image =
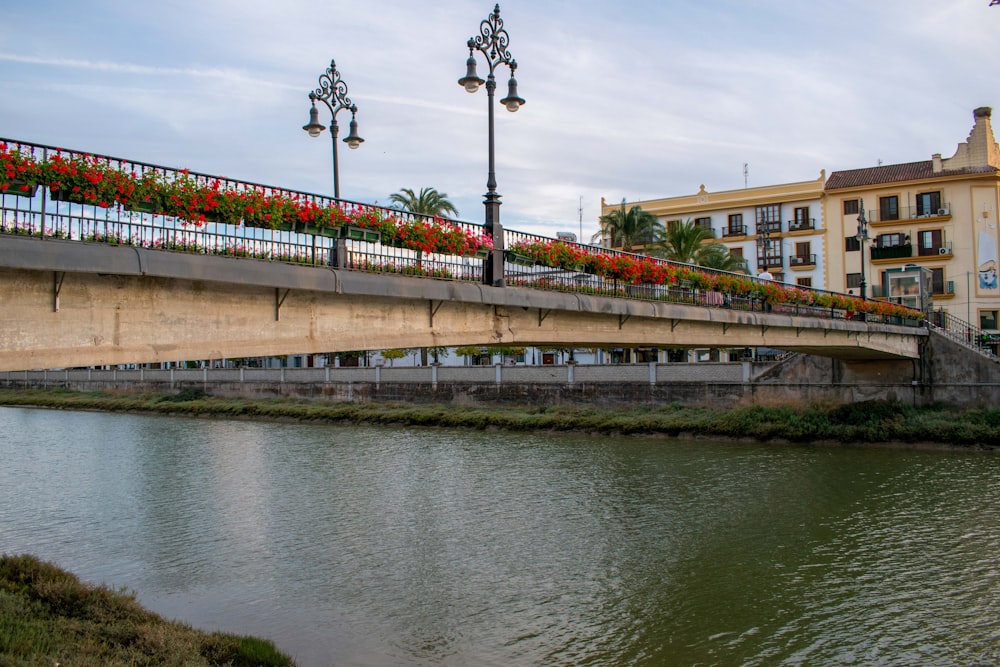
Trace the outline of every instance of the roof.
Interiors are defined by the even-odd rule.
[[[932,160],[865,168],[832,172],[825,185],[825,190],[832,190],[925,179],[939,178],[949,176],[998,172],[997,168],[991,166],[946,170],[934,172]]]

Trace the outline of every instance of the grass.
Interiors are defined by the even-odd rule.
[[[168,621],[140,606],[131,592],[83,583],[76,576],[34,556],[5,554],[0,557],[0,665],[7,667],[69,665],[84,667],[153,666],[177,666],[286,667],[295,665],[290,657],[279,653],[271,641],[226,633],[206,633],[177,622]]]
[[[676,405],[639,407],[627,409],[575,405],[473,408],[439,404],[333,403],[285,398],[252,400],[213,397],[199,390],[187,390],[177,394],[87,393],[62,390],[0,390],[0,405],[38,406],[47,408],[145,412],[178,415],[276,419],[336,423],[433,426],[520,431],[579,431],[602,434],[679,436],[690,435],[804,443],[827,441],[850,443],[937,443],[942,445],[992,449],[1000,446],[1000,409],[960,410],[939,405],[920,407],[889,401],[871,401],[835,407],[807,406],[800,408],[738,407],[730,409],[684,408]]]

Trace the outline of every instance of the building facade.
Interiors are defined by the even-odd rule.
[[[751,274],[766,268],[781,282],[861,295],[862,281],[866,298],[899,299],[890,289],[890,277],[900,270],[921,266],[929,271],[935,307],[986,331],[1000,332],[1000,287],[997,276],[1000,239],[996,216],[1000,207],[1000,150],[992,130],[989,106],[974,110],[972,132],[949,159],[935,153],[930,160],[833,172],[816,180],[714,193],[702,188],[693,195],[634,202],[666,224],[674,220],[691,220],[710,228],[731,253],[745,258]],[[602,202],[602,215],[615,208]],[[859,225],[862,209],[866,225]]]

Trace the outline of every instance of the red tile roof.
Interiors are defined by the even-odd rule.
[[[952,170],[946,170],[935,173],[933,169],[933,161],[924,161],[832,172],[826,182],[824,190],[831,190],[924,179],[928,179],[967,174],[990,173],[999,171],[994,167],[980,167]]]

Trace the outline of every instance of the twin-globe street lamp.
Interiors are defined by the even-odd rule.
[[[857,219],[858,225],[857,232],[855,237],[859,242],[861,254],[861,274],[860,289],[862,300],[867,300],[867,285],[865,275],[865,258],[864,254],[866,242],[869,238],[868,233],[868,223],[865,217],[863,198],[860,201],[860,211]]]
[[[331,112],[330,130],[332,141],[334,197],[340,199],[339,185],[338,148],[337,143],[339,127],[335,116],[342,110],[347,109],[351,111],[350,134],[342,140],[352,149],[357,149],[364,140],[357,134],[356,107],[347,95],[348,91],[346,83],[342,81],[334,60],[331,60],[330,66],[318,79],[320,86],[308,94],[312,104],[310,110],[309,123],[302,128],[312,137],[318,137],[325,128],[318,120],[317,100],[323,102]]]
[[[500,287],[504,286],[504,252],[503,231],[499,219],[500,196],[496,191],[494,126],[494,112],[493,101],[496,84],[494,73],[497,66],[505,63],[512,73],[508,83],[508,95],[500,101],[510,112],[516,112],[526,101],[517,95],[517,83],[514,76],[517,66],[508,49],[509,36],[500,17],[500,11],[498,3],[489,17],[481,22],[479,35],[470,38],[467,43],[469,50],[466,75],[457,81],[469,92],[474,94],[484,82],[488,96],[488,191],[484,196],[485,216],[484,229],[492,236],[493,250],[484,263],[483,283]],[[474,49],[481,51],[486,58],[490,73],[485,81],[477,75]]]

